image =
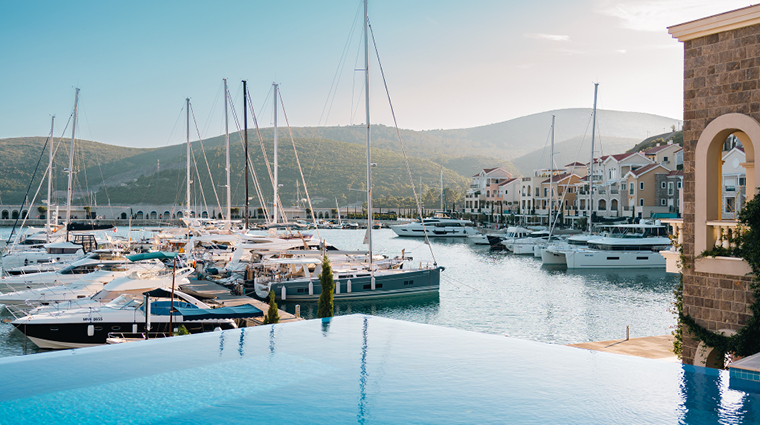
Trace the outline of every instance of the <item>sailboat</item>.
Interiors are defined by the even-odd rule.
[[[352,261],[332,262],[332,268],[335,281],[335,299],[366,299],[382,297],[435,293],[439,292],[440,274],[445,268],[434,264],[421,265],[416,269],[404,269],[403,252],[397,267],[393,266],[385,268],[377,260],[382,257],[373,255],[373,245],[372,232],[373,224],[371,158],[371,137],[369,95],[369,23],[367,9],[367,0],[364,0],[365,98],[366,124],[366,160],[367,204],[368,218],[365,242],[368,246],[364,264]],[[254,284],[256,297],[264,299],[273,290],[277,299],[283,301],[317,301],[321,293],[321,285],[318,277],[321,272],[321,257],[307,255],[269,260],[276,266],[269,269],[266,275],[257,276]]]

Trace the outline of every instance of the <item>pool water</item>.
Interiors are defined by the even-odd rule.
[[[313,320],[148,341],[0,359],[0,420],[3,424],[98,423],[454,423],[471,424],[502,423],[654,424],[677,423],[757,423],[758,394],[731,388],[727,372],[435,326],[362,315],[334,317],[329,323]]]

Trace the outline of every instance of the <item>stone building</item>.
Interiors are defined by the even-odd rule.
[[[753,146],[760,143],[760,13],[760,5],[744,8],[671,27],[668,31],[684,45],[684,216],[680,236],[686,263],[683,268],[683,310],[708,330],[729,334],[742,327],[752,314],[748,308],[751,302],[749,267],[741,258],[715,257],[694,258],[712,247],[729,243],[724,236],[735,228],[737,222],[722,215],[722,154],[725,141],[732,135],[740,140],[746,152],[746,199],[751,199],[755,194],[760,178],[755,163],[760,153]],[[713,349],[702,346],[689,336],[688,329],[684,329],[683,361],[690,364],[709,365],[721,363]]]

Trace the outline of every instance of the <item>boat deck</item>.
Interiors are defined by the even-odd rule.
[[[216,296],[215,301],[223,306],[236,306],[246,304],[251,304],[263,311],[265,314],[269,308],[268,304],[250,297],[231,294],[229,289],[214,282],[190,278],[190,283],[185,285],[194,291]],[[280,323],[302,320],[303,319],[280,309],[279,311]],[[263,323],[264,317],[247,319],[247,326],[253,326]]]

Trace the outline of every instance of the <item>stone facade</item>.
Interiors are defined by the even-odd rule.
[[[749,278],[741,275],[728,275],[700,272],[696,271],[694,258],[702,253],[695,249],[695,184],[695,158],[697,143],[703,131],[714,120],[722,115],[734,113],[745,114],[760,122],[760,89],[757,84],[760,77],[760,25],[754,25],[723,31],[684,41],[684,193],[683,250],[686,257],[692,259],[683,267],[684,290],[684,312],[696,319],[698,323],[710,330],[740,329],[751,315],[748,307],[752,301]],[[698,342],[689,337],[688,330],[684,329],[683,363],[692,364],[697,356]]]

